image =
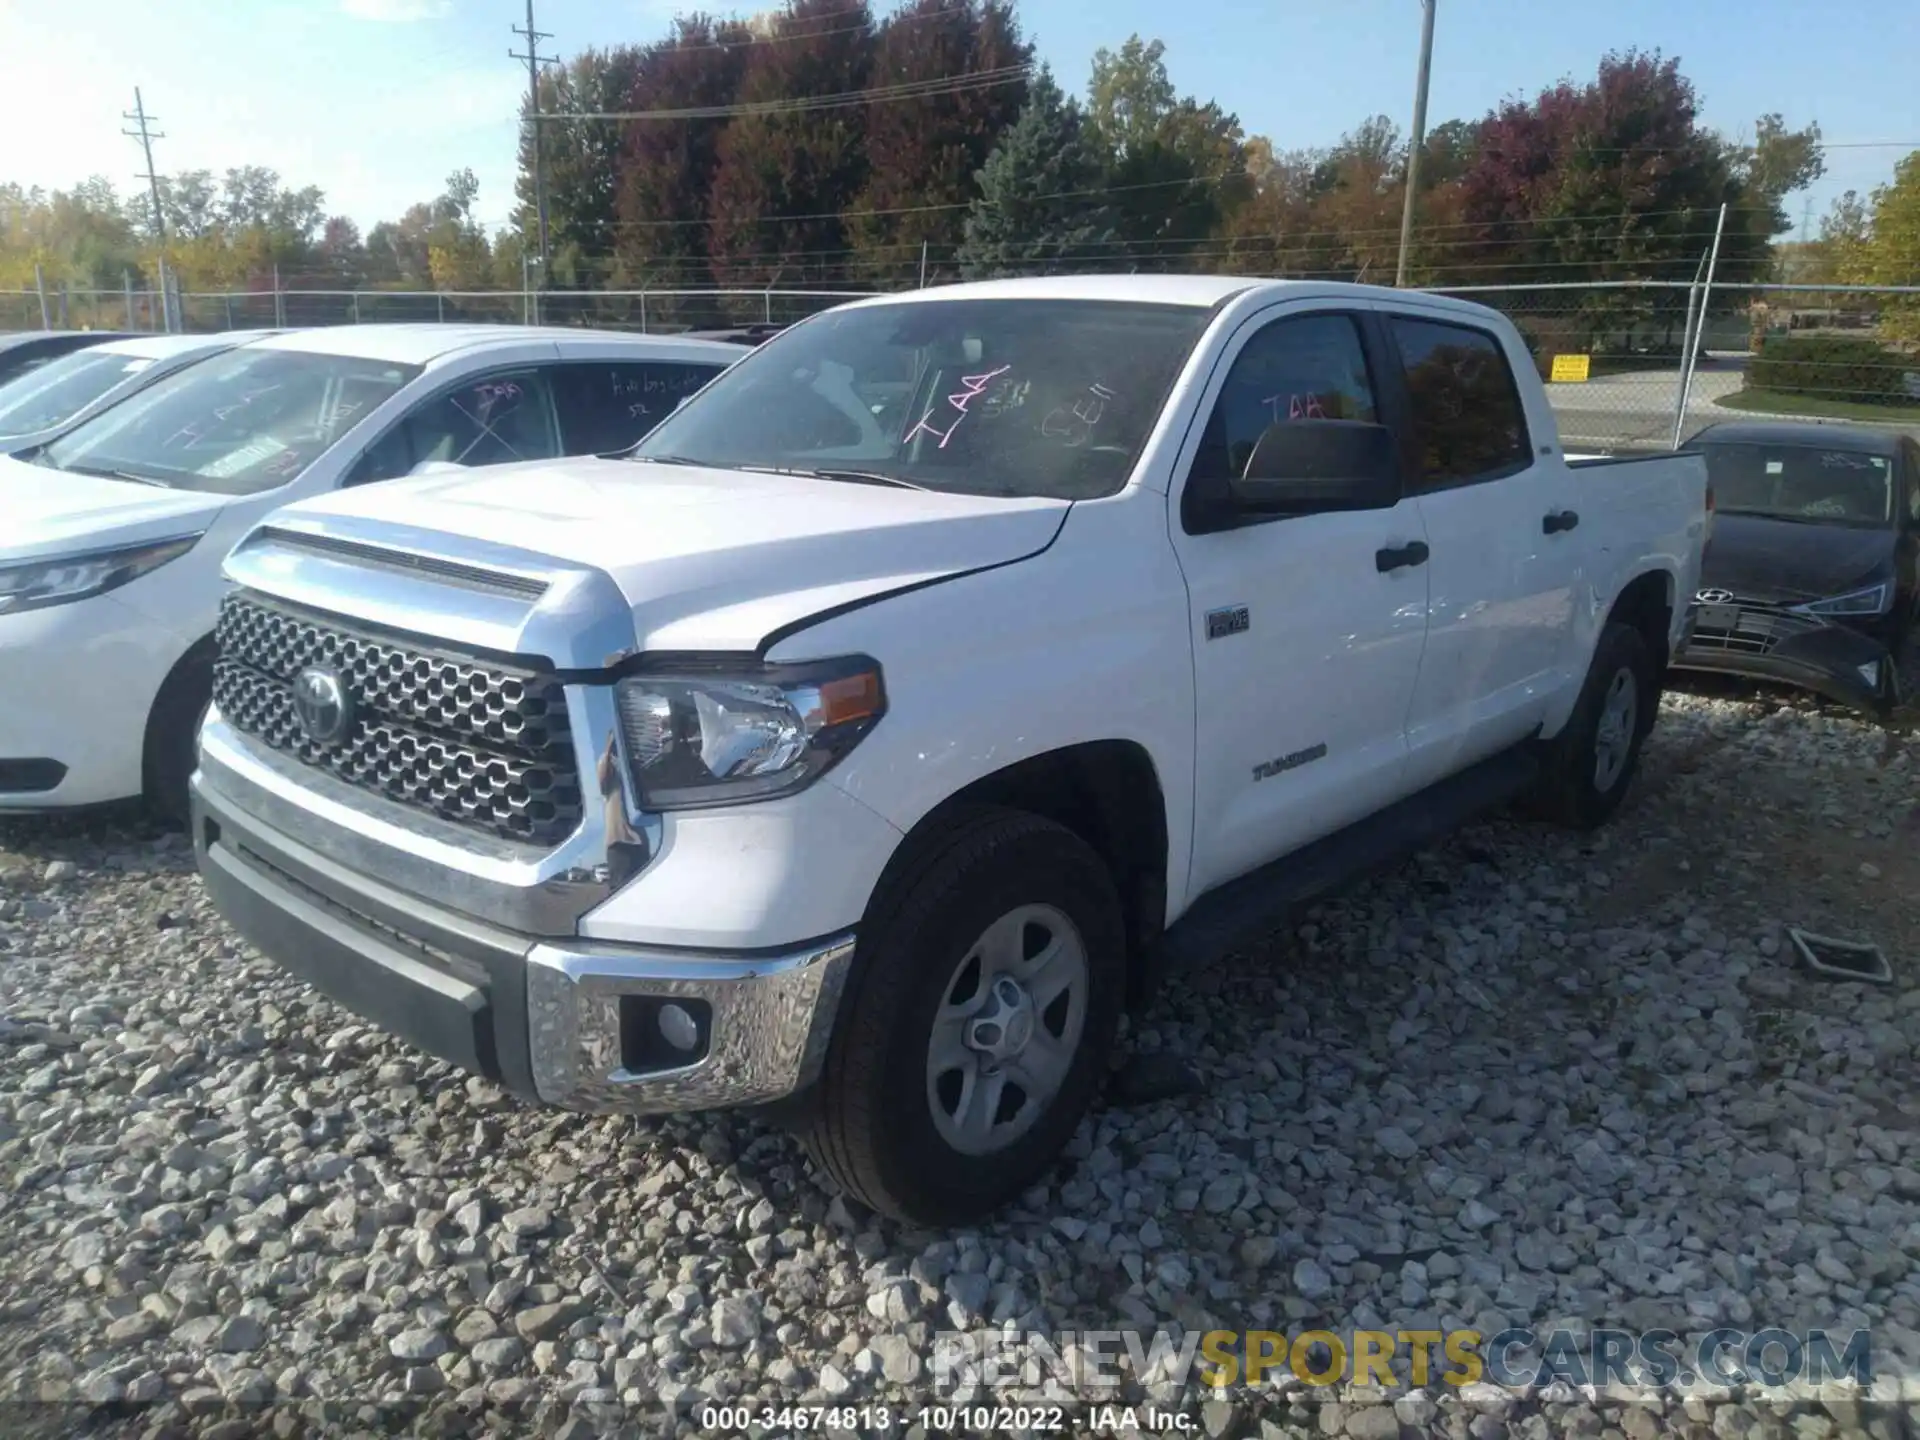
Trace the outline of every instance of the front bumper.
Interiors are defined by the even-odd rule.
[[[1790,625],[1776,616],[1746,623],[1747,631],[1704,632],[1690,621],[1687,639],[1673,661],[1676,669],[1728,674],[1792,685],[1879,717],[1889,713],[1900,701],[1898,667],[1886,644],[1853,628],[1795,617]]]
[[[51,810],[130,798],[141,793],[144,732],[152,704],[169,670],[187,647],[186,642],[119,603],[116,596],[106,595],[0,617],[0,813]]]
[[[193,832],[201,873],[217,908],[249,943],[349,1009],[417,1046],[527,1098],[575,1110],[635,1113],[681,1112],[759,1104],[805,1089],[818,1076],[854,947],[850,932],[772,954],[647,948],[598,942],[545,941],[456,913],[346,868],[233,806],[202,769],[193,781]],[[667,1005],[679,1006],[677,1034],[693,1043],[676,1049],[661,1018]]]

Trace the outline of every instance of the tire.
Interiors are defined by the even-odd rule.
[[[1643,636],[1629,625],[1611,621],[1603,630],[1582,691],[1565,729],[1548,747],[1545,769],[1530,808],[1541,817],[1582,831],[1605,824],[1620,806],[1631,783],[1643,743],[1652,726],[1660,692],[1655,667]]]
[[[211,704],[212,648],[207,644],[188,653],[163,684],[149,717],[144,744],[143,771],[145,800],[150,811],[165,823],[185,827],[190,819],[188,784],[197,763],[197,734]]]
[[[1040,1179],[1071,1138],[1104,1075],[1124,998],[1126,942],[1121,907],[1108,870],[1091,848],[1065,827],[1021,811],[984,807],[957,814],[935,838],[906,858],[870,905],[820,1081],[801,1123],[803,1139],[818,1165],[852,1196],[883,1215],[918,1225],[945,1226],[978,1221]]]

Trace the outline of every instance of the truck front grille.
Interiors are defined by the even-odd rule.
[[[350,622],[238,593],[226,597],[216,629],[214,700],[228,724],[270,747],[401,804],[532,845],[555,845],[579,826],[583,803],[564,690],[558,679],[532,670],[464,656],[355,627]],[[317,741],[295,711],[294,680],[305,668],[318,666],[334,672],[350,702],[352,717],[344,734],[330,742]]]

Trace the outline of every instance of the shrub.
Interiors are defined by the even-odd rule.
[[[1904,376],[1916,363],[1898,351],[1867,337],[1838,335],[1787,335],[1768,338],[1750,363],[1745,383],[1750,388],[1861,403],[1898,403],[1912,400],[1904,386]]]

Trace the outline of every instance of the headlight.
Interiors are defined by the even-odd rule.
[[[829,768],[869,731],[886,710],[879,665],[863,656],[797,665],[746,666],[707,673],[685,670],[635,676],[618,682],[616,693],[630,771],[642,807],[656,810],[717,806],[767,798],[799,790]]]
[[[201,536],[195,534],[141,545],[0,566],[0,615],[67,603],[107,593],[189,551]]]
[[[1885,611],[1889,604],[1892,587],[1891,582],[1882,582],[1874,586],[1839,596],[1806,603],[1795,608],[1802,613],[1821,615],[1876,615]]]

